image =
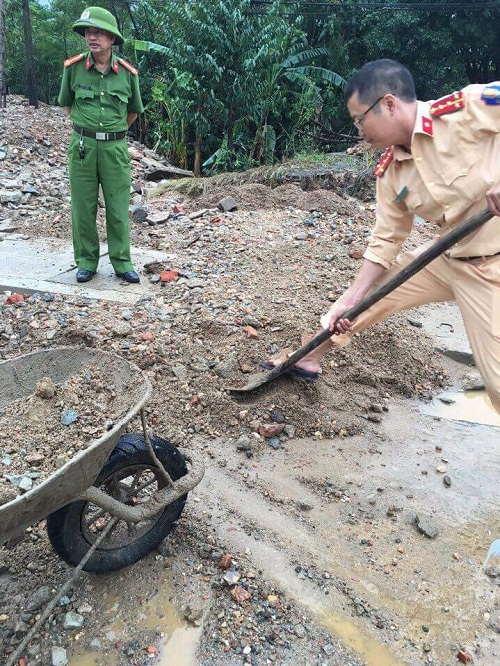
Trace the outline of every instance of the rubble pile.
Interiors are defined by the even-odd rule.
[[[147,175],[159,162],[142,146],[145,164],[134,158],[134,194],[131,200],[131,232],[133,245],[151,247],[163,253],[163,259],[136,268],[157,287],[157,296],[140,298],[134,306],[124,307],[113,303],[38,292],[17,302],[5,299],[0,326],[0,355],[5,358],[49,345],[82,344],[104,348],[133,360],[148,372],[155,386],[148,407],[154,427],[177,431],[180,438],[224,436],[235,442],[243,435],[259,439],[259,427],[269,421],[273,406],[280,407],[288,427],[280,437],[319,434],[323,436],[354,434],[365,429],[370,404],[395,391],[426,396],[443,381],[442,370],[431,361],[431,346],[402,316],[364,333],[355,344],[329,357],[321,382],[311,385],[286,377],[275,383],[250,407],[234,400],[226,388],[246,383],[250,373],[259,371],[259,362],[299,346],[302,332],[316,332],[319,317],[348,285],[357,270],[373,221],[373,205],[323,190],[304,192],[294,184],[272,190],[253,183],[230,189],[238,207],[230,212],[200,205],[202,201],[167,197],[149,199]],[[53,173],[62,175],[56,190],[67,194],[64,147],[70,124],[60,108],[29,109],[22,98],[9,98],[9,106],[2,111],[2,143],[7,155],[2,162],[2,178],[20,182],[22,173],[39,194],[24,193],[27,204],[10,202],[2,207],[28,237],[56,236],[61,226],[47,221],[68,214],[66,198],[46,194],[57,183]],[[289,204],[293,194],[299,192],[309,207],[302,209]],[[273,203],[272,209],[260,205],[267,196]],[[412,241],[421,240],[424,231],[418,229]],[[141,155],[133,145],[132,157]]]
[[[313,383],[284,376],[261,391],[236,400],[227,389],[245,384],[263,361],[299,347],[303,333],[315,333],[320,317],[347,287],[358,269],[374,217],[374,204],[324,190],[302,191],[298,185],[289,184],[273,189],[257,184],[234,186],[193,199],[180,195],[150,195],[156,178],[174,174],[166,162],[142,146],[131,144],[133,188],[130,211],[132,245],[160,251],[161,259],[135,268],[153,287],[152,295],[141,297],[132,305],[52,293],[2,294],[0,298],[0,358],[7,359],[30,351],[62,345],[84,345],[115,353],[136,363],[152,381],[152,395],[144,409],[151,432],[190,449],[198,449],[224,468],[228,450],[243,468],[280,448],[285,456],[289,439],[307,436],[320,439],[377,431],[393,394],[429,396],[446,380],[433,356],[432,343],[401,314],[355,337],[352,345],[326,357],[320,381]],[[33,111],[22,98],[9,97],[7,109],[0,109],[0,231],[42,240],[71,237],[66,157],[66,146],[71,128],[63,110],[46,106]],[[244,574],[239,585],[220,574],[214,543],[201,558],[214,585],[214,602],[220,627],[212,615],[209,626],[217,648],[213,663],[219,663],[220,649],[254,664],[247,645],[255,646],[276,663],[286,663],[293,638],[315,642],[303,620],[281,597],[280,592]],[[32,549],[21,552],[5,570],[8,574],[6,602],[2,608],[4,643],[12,650],[33,619],[27,610],[20,625],[20,608],[25,608],[26,590],[14,593],[31,570],[44,580],[48,566],[29,553],[45,551],[38,526],[32,530]],[[15,422],[6,418],[0,442],[0,477],[8,473],[8,444]],[[317,656],[327,662],[334,650],[324,635]],[[426,240],[427,231],[417,227],[409,245]],[[58,628],[57,645],[69,643],[63,630]],[[99,231],[104,241],[103,209],[99,210]],[[130,423],[130,431],[141,431],[139,419]],[[132,652],[126,663],[143,663]],[[265,624],[267,638],[263,639],[258,626]],[[53,569],[62,578],[62,564]],[[50,422],[45,436],[51,438]]]

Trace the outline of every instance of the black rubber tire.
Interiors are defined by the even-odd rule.
[[[101,543],[82,570],[99,573],[112,571],[131,565],[155,549],[169,533],[180,516],[187,498],[187,494],[168,505],[148,523],[140,523],[143,532],[135,538],[122,537],[115,543],[117,531],[124,528],[127,533],[131,527],[122,520]],[[98,520],[104,523],[101,528],[110,520],[110,514],[96,511],[97,507],[86,501],[75,501],[50,514],[47,519],[47,530],[51,544],[60,557],[72,566],[77,566],[100,533],[92,531],[92,525],[97,525]],[[109,458],[94,484],[114,496],[113,487],[118,492],[117,481],[144,473],[147,481],[152,481],[147,487],[154,485],[159,489],[166,486],[166,481],[160,474],[146,447],[142,434],[126,434],[121,436]],[[166,440],[158,437],[149,437],[156,455],[174,480],[184,476],[187,471],[185,460],[177,449]],[[88,522],[87,517],[93,515],[101,514],[97,520]]]

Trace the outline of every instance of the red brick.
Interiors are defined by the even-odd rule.
[[[160,272],[160,281],[163,283],[169,282],[178,279],[179,273],[178,271],[174,270],[166,270]]]
[[[457,653],[457,657],[460,662],[466,664],[472,662],[472,656],[465,651],[465,650],[462,649]]]
[[[249,338],[252,339],[257,339],[259,336],[258,331],[257,333],[256,329],[251,326],[247,326],[243,328]]]
[[[4,302],[4,304],[10,304],[21,303],[25,300],[23,296],[17,293],[12,293],[12,294],[8,296]]]

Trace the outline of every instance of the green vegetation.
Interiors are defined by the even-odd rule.
[[[415,76],[419,98],[432,99],[472,82],[485,82],[500,79],[500,1],[462,3],[427,0],[417,3],[404,3],[399,0],[296,2],[241,0],[101,0],[97,3],[113,12],[126,39],[122,53],[140,66],[142,93],[148,107],[141,126],[141,138],[177,165],[204,175],[274,164],[293,155],[299,164],[315,164],[313,153],[342,151],[356,135],[343,105],[343,89],[349,76],[365,61],[387,56],[405,63]],[[43,102],[56,103],[63,60],[85,48],[84,42],[70,27],[86,5],[80,0],[30,0],[30,7],[39,95]],[[21,3],[16,0],[4,0],[8,19],[6,28],[7,80],[10,93],[27,94]]]
[[[344,153],[338,153],[306,152],[297,152],[288,160],[287,164],[289,168],[313,169],[322,167],[327,168],[334,167],[340,164],[359,167],[361,161],[366,161],[366,156],[362,157],[355,155],[348,155]]]

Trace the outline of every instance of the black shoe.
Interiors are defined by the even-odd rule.
[[[93,271],[85,269],[78,269],[76,276],[76,278],[77,282],[82,283],[90,281],[94,277],[95,273],[95,271]]]
[[[116,276],[129,283],[139,283],[140,279],[138,275],[134,270],[132,270],[122,273],[116,273]]]

